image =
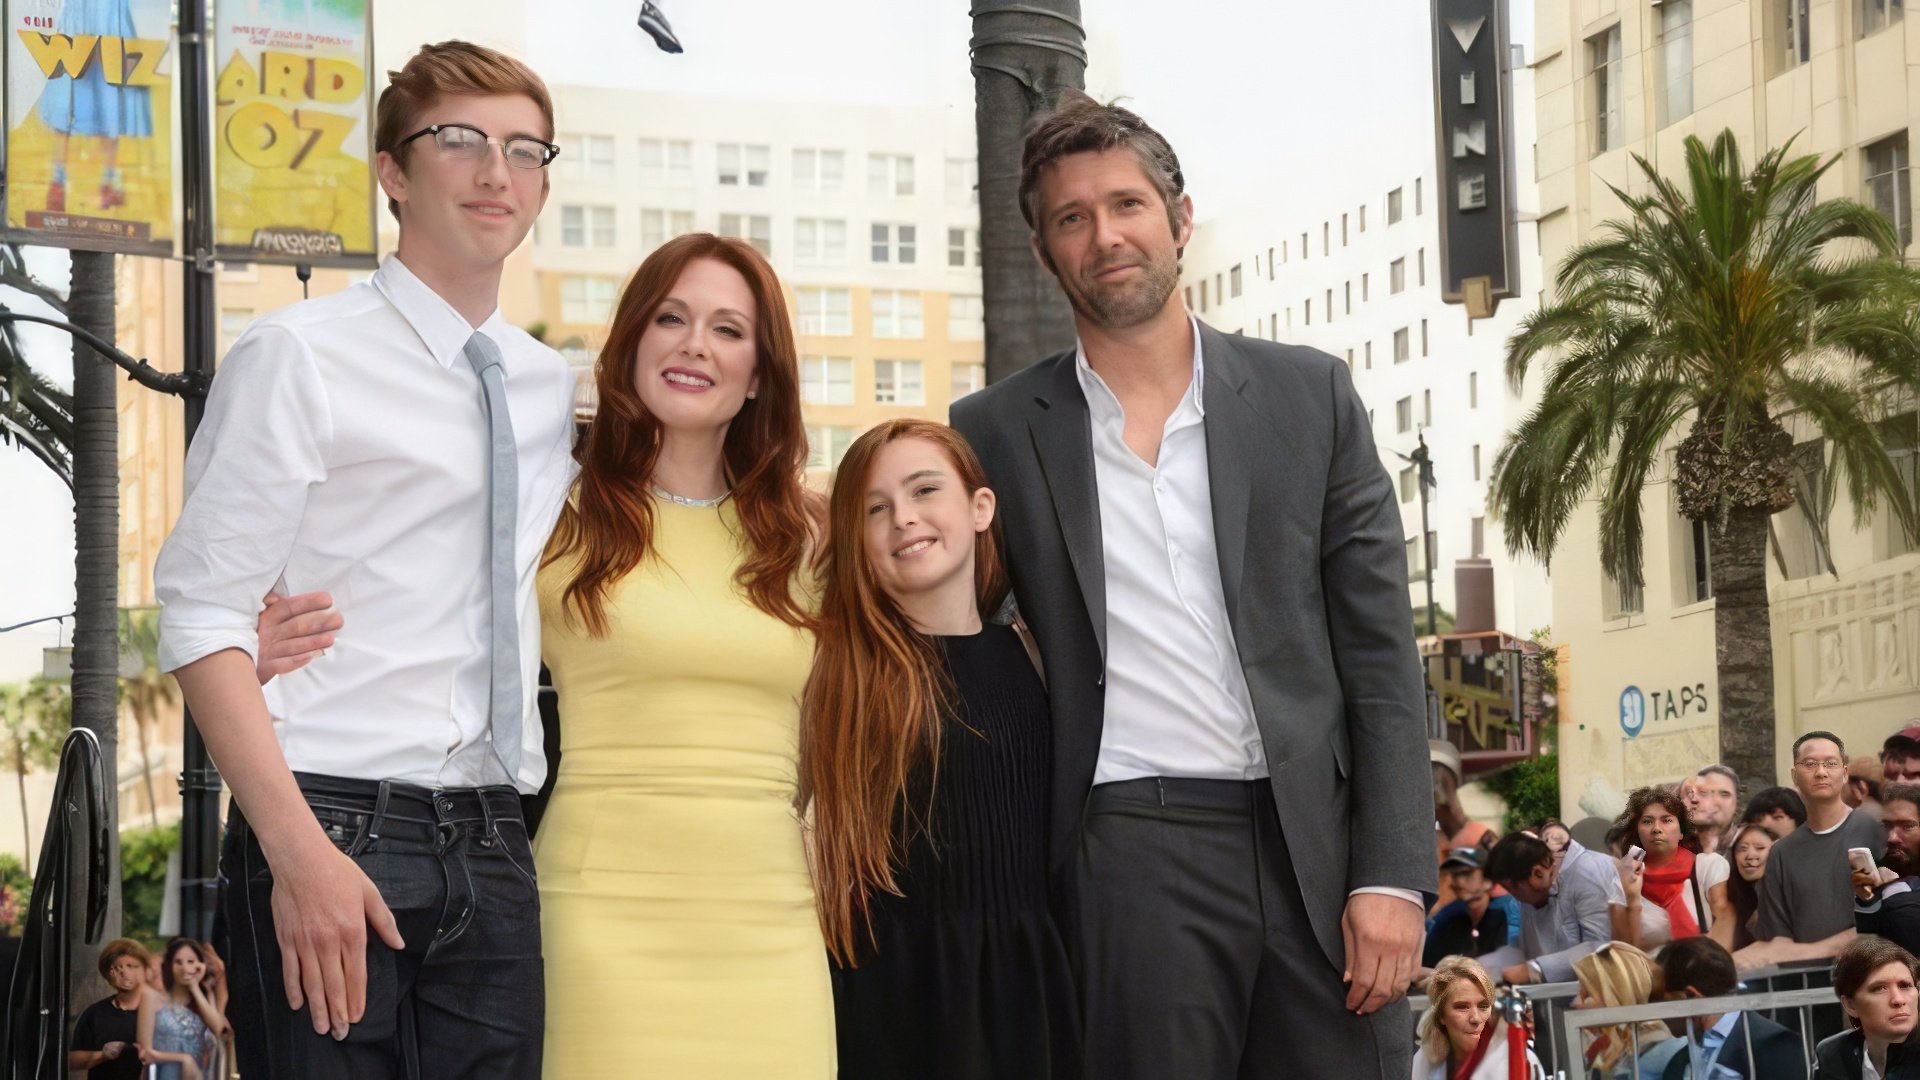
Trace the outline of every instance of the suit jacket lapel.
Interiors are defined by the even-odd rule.
[[[1210,494],[1217,553],[1225,602],[1230,621],[1238,631],[1240,587],[1245,566],[1248,510],[1257,450],[1255,436],[1261,424],[1258,416],[1242,395],[1249,376],[1245,361],[1229,338],[1203,323],[1200,330],[1204,376],[1203,396]],[[1283,463],[1268,461],[1268,467],[1278,467]]]
[[[1054,368],[1045,393],[1026,404],[1028,427],[1103,660],[1106,654],[1106,620],[1103,553],[1096,476],[1091,444],[1090,415],[1076,373],[1076,355],[1070,352],[1048,361]]]

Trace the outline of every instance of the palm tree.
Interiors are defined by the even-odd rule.
[[[976,80],[976,117],[986,368],[987,381],[996,381],[1073,344],[1074,334],[1070,309],[1052,278],[1035,260],[1017,197],[1024,129],[1032,115],[1050,106],[1061,89],[1082,87],[1086,58],[1079,0],[1028,0],[1018,4],[977,3],[973,9],[972,67]]]
[[[123,608],[120,612],[120,636],[123,656],[133,661],[136,667],[122,667],[119,684],[120,698],[133,714],[151,827],[159,828],[150,754],[150,732],[158,725],[162,709],[177,702],[176,683],[160,667],[158,656],[159,637],[156,608]]]
[[[1901,264],[1901,240],[1884,215],[1849,199],[1817,200],[1817,183],[1839,158],[1788,157],[1789,146],[1768,152],[1747,173],[1732,132],[1722,132],[1710,149],[1696,137],[1685,142],[1685,188],[1636,156],[1650,193],[1639,197],[1614,188],[1628,213],[1569,254],[1558,273],[1556,299],[1524,321],[1509,344],[1507,375],[1517,389],[1535,363],[1551,356],[1541,402],[1509,437],[1496,462],[1490,492],[1511,552],[1550,558],[1579,503],[1598,488],[1601,559],[1608,576],[1624,586],[1642,586],[1642,488],[1676,435],[1673,467],[1680,514],[1709,526],[1723,758],[1745,777],[1771,777],[1775,759],[1773,676],[1765,561],[1771,515],[1795,505],[1793,442],[1787,424],[1825,437],[1827,474],[1846,486],[1857,527],[1881,504],[1911,533],[1920,521],[1875,423],[1920,383],[1920,272]],[[1818,500],[1802,509],[1817,518]]]
[[[0,446],[13,445],[26,450],[52,469],[70,489],[72,485],[73,397],[28,366],[13,322],[0,324]],[[18,245],[0,243],[0,285],[29,293],[64,313],[66,299],[28,272]]]
[[[33,771],[52,767],[57,759],[62,742],[70,726],[71,698],[65,686],[40,675],[23,685],[0,685],[0,750],[15,776],[19,799],[26,865],[33,863],[30,817],[25,788],[26,777]]]

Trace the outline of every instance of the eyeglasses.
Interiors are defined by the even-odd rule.
[[[490,136],[476,128],[463,124],[436,124],[423,129],[401,140],[398,146],[404,146],[422,137],[432,136],[442,155],[455,160],[476,160],[486,156],[489,145],[500,145],[507,163],[514,168],[536,170],[544,167],[559,155],[561,147],[532,137],[518,136],[502,140]]]
[[[1823,773],[1840,773],[1845,771],[1846,766],[1844,762],[1834,759],[1824,760],[1804,760],[1796,763],[1798,767],[1815,774]]]

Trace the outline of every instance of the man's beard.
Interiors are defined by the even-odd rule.
[[[1913,854],[1900,848],[1888,847],[1882,857],[1882,864],[1894,870],[1903,877],[1913,873],[1920,868],[1915,866]]]
[[[1060,279],[1070,303],[1076,312],[1104,330],[1128,329],[1145,323],[1162,310],[1178,285],[1178,266],[1176,261],[1159,262],[1145,253],[1137,264],[1142,272],[1138,279],[1105,286],[1095,283],[1071,281],[1063,275]],[[1096,274],[1115,265],[1108,263],[1091,269],[1089,274]]]

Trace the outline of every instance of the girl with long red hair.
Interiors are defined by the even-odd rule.
[[[1067,957],[1047,907],[1045,864],[1052,737],[1044,682],[1023,630],[993,620],[1009,593],[994,517],[995,504],[976,456],[957,431],[927,420],[894,420],[871,429],[853,443],[840,466],[831,497],[816,659],[803,702],[800,797],[810,807],[820,926],[835,964],[833,982],[842,1080],[1077,1077],[1080,1040]]]
[[[561,763],[535,847],[543,909],[547,996],[546,1074],[570,1078],[650,1076],[830,1080],[834,1069],[832,1001],[799,824],[792,810],[801,694],[813,654],[812,604],[806,570],[819,524],[800,479],[806,455],[793,331],[779,283],[764,259],[746,242],[697,233],[670,241],[647,258],[624,289],[595,372],[600,404],[577,455],[581,473],[538,576],[544,647],[564,719]]]

